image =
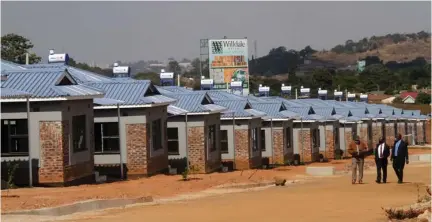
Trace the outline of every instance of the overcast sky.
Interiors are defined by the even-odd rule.
[[[389,33],[431,31],[431,2],[425,2],[7,2],[1,1],[1,27],[2,35],[9,33],[17,33],[30,39],[35,45],[34,51],[45,60],[50,48],[69,53],[75,60],[103,64],[110,64],[116,60],[132,61],[156,59],[164,61],[171,56],[177,59],[199,57],[199,40],[206,38],[220,38],[224,36],[231,38],[249,37],[249,52],[253,53],[253,40],[257,41],[258,56],[263,56],[273,47],[284,46],[290,49],[300,49],[308,45],[315,49],[328,49],[349,39],[356,40],[374,35],[384,35]]]

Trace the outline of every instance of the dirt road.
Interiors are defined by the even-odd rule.
[[[277,187],[262,191],[246,193],[239,193],[184,202],[152,206],[144,206],[119,210],[109,210],[97,215],[89,216],[71,221],[96,221],[101,222],[134,221],[157,221],[196,222],[245,221],[249,222],[268,221],[304,221],[348,221],[352,222],[379,221],[387,221],[381,209],[384,206],[396,206],[413,203],[417,200],[417,184],[430,184],[431,176],[430,164],[415,165],[410,163],[405,170],[405,184],[397,184],[393,169],[389,166],[388,184],[375,184],[375,172],[369,171],[364,177],[365,184],[359,185],[351,185],[349,176],[321,179],[305,184],[301,184],[290,187]],[[420,195],[425,195],[425,188],[420,187]]]

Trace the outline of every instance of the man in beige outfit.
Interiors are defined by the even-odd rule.
[[[367,154],[368,154],[369,150],[366,144],[360,140],[359,136],[355,136],[354,140],[350,143],[348,150],[348,152],[352,157],[352,184],[355,184],[357,179],[357,168],[359,172],[358,179],[359,184],[363,183],[362,182],[363,177],[364,159]]]

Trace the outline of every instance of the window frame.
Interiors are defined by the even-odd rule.
[[[228,130],[220,130],[220,138],[221,148],[221,152],[222,154],[226,154],[229,153],[228,135]],[[226,135],[225,137],[222,135]],[[223,148],[226,147],[226,149]],[[225,144],[227,145],[224,145]]]
[[[6,125],[7,130],[5,133],[2,128],[2,148],[3,148],[3,143],[4,139],[6,139],[7,144],[4,145],[6,145],[7,152],[3,152],[3,149],[1,151],[1,156],[25,156],[29,155],[30,145],[28,141],[29,137],[28,120],[29,119],[1,119],[2,121],[1,123],[3,128],[6,124],[5,123],[7,122],[7,127]],[[26,134],[11,134],[11,125],[12,127],[11,121],[15,121],[15,125],[18,126],[18,121],[22,122],[21,121],[25,124],[24,130],[25,128]],[[23,151],[13,152],[12,149],[12,142],[13,140],[17,140],[21,141],[25,138],[25,143],[27,147],[27,151]],[[6,138],[3,138],[3,132],[6,136]]]
[[[121,148],[119,142],[120,144],[120,137],[118,127],[119,127],[118,122],[95,122],[94,125],[94,130],[95,132],[99,130],[100,130],[100,146],[101,144],[100,150],[98,150],[98,140],[95,138],[95,154],[119,154]],[[104,125],[108,125],[109,124],[115,124],[117,131],[117,135],[108,136],[104,136]],[[113,150],[107,151],[104,150],[104,143],[105,145],[104,139],[113,140],[117,140],[117,150]],[[100,128],[98,130],[97,127],[99,124]],[[96,135],[99,135],[99,134],[94,133],[96,138]]]
[[[285,140],[285,149],[287,149],[287,150],[291,148],[292,148],[292,135],[291,131],[292,133],[291,127],[287,127],[286,129],[285,127],[285,136],[284,134]]]
[[[160,117],[159,119],[153,120],[151,123],[151,134],[150,132],[151,140],[151,150],[154,151],[158,151],[162,149],[163,149],[162,140],[162,120]],[[157,124],[154,123],[158,123],[159,125],[159,129],[156,127],[156,131],[155,128],[155,127]],[[160,132],[157,132],[158,131]]]
[[[207,127],[207,149],[209,153],[213,152],[217,150],[216,141],[216,131],[217,129],[216,124],[212,124]]]
[[[83,114],[85,115],[82,115],[72,116],[72,147],[73,153],[81,152],[86,151],[88,150],[87,143],[87,115]],[[83,124],[84,128],[84,132],[82,138],[82,142],[80,137],[79,142],[80,140],[83,145],[83,147],[82,148],[76,147],[76,135],[77,137],[76,133],[77,129],[74,127],[78,126],[82,126]]]
[[[180,155],[179,138],[179,128],[177,127],[167,127],[167,141],[168,151],[168,155]],[[175,152],[170,151],[170,142],[177,142],[177,151]],[[169,130],[175,129],[176,131],[176,138],[170,138],[170,135]]]
[[[259,136],[258,131],[259,133],[259,128],[257,127],[253,128],[251,130],[252,149],[253,153],[254,152],[259,150]]]
[[[265,152],[266,150],[266,140],[265,133],[266,133],[265,129],[261,129],[261,151]]]

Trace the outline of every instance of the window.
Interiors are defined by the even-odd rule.
[[[86,137],[86,115],[81,115],[79,116],[73,116],[72,119],[72,129],[73,151],[76,152],[87,150]]]
[[[319,135],[319,130],[317,129],[313,129],[312,132],[312,143],[313,147],[318,147],[320,146]]]
[[[228,131],[226,130],[222,130],[220,131],[221,143],[221,153],[228,153]]]
[[[216,132],[216,125],[210,125],[208,128],[208,141],[207,145],[209,152],[217,151],[216,150]]]
[[[285,137],[286,147],[287,149],[291,148],[291,128],[289,127],[288,126],[285,130]]]
[[[95,152],[106,153],[119,153],[119,138],[118,123],[116,122],[111,122],[107,123],[95,123]]]
[[[157,119],[159,120],[154,120],[151,125],[151,132],[152,150],[154,150],[155,151],[163,148],[162,145],[162,136],[161,123],[161,119]]]
[[[262,151],[266,151],[266,142],[265,137],[266,139],[265,134],[265,130],[261,130],[261,149]]]
[[[257,151],[259,147],[258,141],[259,143],[258,136],[259,135],[258,132],[259,134],[258,128],[253,128],[252,131],[252,147],[253,151]]]
[[[15,120],[2,120],[1,145],[1,154],[8,154],[10,155],[15,154],[28,155],[29,148],[28,139],[28,128],[26,119],[19,119]]]
[[[168,144],[168,154],[173,155],[179,155],[179,145],[178,132],[178,128],[176,127],[172,128],[167,128]]]

